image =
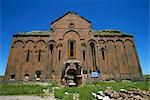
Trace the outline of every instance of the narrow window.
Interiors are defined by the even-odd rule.
[[[38,62],[39,61],[40,63],[41,54],[41,50],[39,50]]]
[[[59,50],[59,62],[61,59],[61,50]]]
[[[83,59],[85,62],[85,50],[83,50]]]
[[[102,56],[103,60],[105,60],[104,49],[103,47],[102,49]]]
[[[91,42],[90,44],[92,55],[93,67],[94,72],[96,69],[97,71],[96,63],[96,59],[95,48],[94,43]]]
[[[51,54],[52,54],[54,46],[51,44],[50,43],[49,49],[50,47]]]
[[[70,57],[74,57],[74,42],[72,41],[70,41]]]
[[[29,56],[30,52],[28,49],[27,53],[27,57],[26,62],[30,61],[29,60]]]

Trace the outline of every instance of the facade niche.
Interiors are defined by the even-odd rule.
[[[49,48],[52,55],[54,47],[53,44],[50,44]]]
[[[59,50],[59,61],[61,61],[61,50]]]
[[[69,51],[69,58],[75,58],[75,40],[70,40],[68,41],[69,45],[69,49],[68,47]]]
[[[30,61],[29,60],[30,54],[30,50],[27,51],[27,55],[26,62]]]
[[[39,61],[40,63],[41,57],[41,50],[39,50],[38,62]]]
[[[93,71],[96,71],[97,69],[96,63],[96,59],[95,46],[93,42],[90,43],[90,44],[92,56],[93,67]]]
[[[10,80],[15,80],[15,74],[11,74],[13,75],[10,75]]]
[[[25,74],[25,76],[24,81],[28,81],[29,79],[29,74]]]
[[[85,61],[85,50],[83,50],[83,61]]]
[[[41,72],[41,70],[36,70],[35,77],[36,80],[40,80]]]
[[[101,48],[102,52],[102,57],[104,61],[105,59],[104,48]]]

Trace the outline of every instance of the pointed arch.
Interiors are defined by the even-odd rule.
[[[24,42],[22,40],[18,40],[14,42],[13,45],[14,48],[23,48],[24,46]]]

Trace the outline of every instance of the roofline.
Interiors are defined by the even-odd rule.
[[[114,37],[118,36],[119,37],[125,37],[123,36],[128,37],[133,37],[133,35],[125,34],[119,34],[107,35],[103,34],[105,35],[94,35],[94,37]]]
[[[14,34],[13,37],[49,37],[49,35],[38,35],[40,34],[36,35],[32,35],[20,34]]]
[[[51,25],[55,23],[57,21],[65,16],[70,13],[75,14],[83,19],[88,22],[91,23],[90,21],[83,17],[79,15],[75,12],[71,11],[68,12],[62,16],[50,23]]]

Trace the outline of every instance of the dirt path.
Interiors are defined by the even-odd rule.
[[[57,100],[52,96],[41,97],[39,96],[0,96],[0,100]]]

